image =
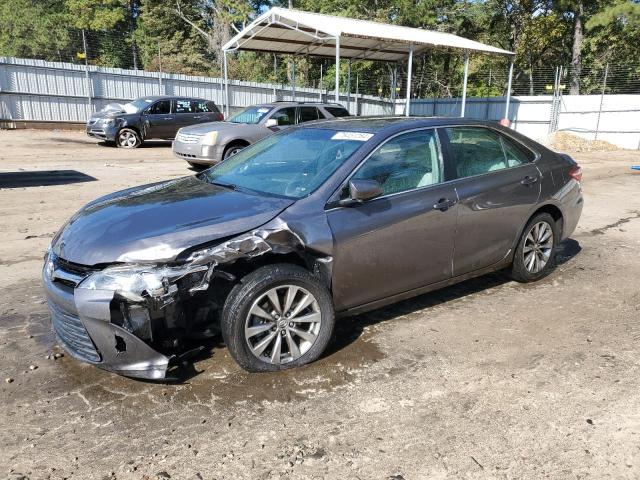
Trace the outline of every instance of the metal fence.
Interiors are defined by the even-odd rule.
[[[84,122],[90,114],[103,108],[109,103],[128,101],[137,97],[153,95],[177,95],[204,98],[212,100],[221,106],[225,104],[223,80],[219,78],[112,68],[28,59],[0,57],[0,121]],[[292,87],[282,85],[231,80],[229,92],[229,104],[232,111],[253,104],[271,102],[277,100],[319,101],[323,100],[334,101],[333,93],[320,89]],[[383,115],[392,113],[392,103],[382,98],[366,95],[342,93],[340,100],[355,115]]]
[[[122,69],[37,60],[0,57],[0,124],[10,125],[17,121],[84,122],[91,112],[99,110],[110,102],[121,102],[145,95],[180,95],[207,98],[221,105],[225,103],[223,81],[219,78]],[[600,95],[562,95],[561,80],[555,85],[551,83],[551,95],[529,96],[517,95],[512,98],[508,116],[515,129],[537,140],[556,130],[566,130],[585,138],[605,140],[623,148],[640,149],[640,94],[613,95],[604,74]],[[282,100],[334,100],[331,90],[265,83],[234,81],[230,83],[230,105],[232,110],[253,104]],[[384,115],[404,113],[405,99],[398,94],[396,99],[358,93],[341,93],[340,100],[355,115]],[[498,120],[504,117],[506,97],[496,96],[494,91],[487,96],[467,98],[465,117],[488,120]],[[410,114],[415,115],[460,116],[461,98],[412,98]],[[500,83],[492,73],[493,81]]]

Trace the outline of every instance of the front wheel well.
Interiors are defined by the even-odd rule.
[[[243,148],[249,146],[250,142],[247,141],[242,139],[236,139],[227,143],[225,147],[225,152],[232,147],[237,146],[242,146]]]

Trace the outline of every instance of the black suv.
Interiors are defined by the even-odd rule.
[[[141,145],[145,139],[154,138],[170,140],[174,138],[178,130],[183,127],[200,123],[223,120],[223,115],[213,101],[183,97],[151,96],[140,98],[125,104],[109,104],[105,109],[92,115],[87,122],[86,131],[89,136],[111,142],[122,148],[135,148]]]

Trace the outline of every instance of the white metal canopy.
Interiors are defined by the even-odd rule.
[[[375,22],[275,7],[258,17],[222,47],[225,58],[225,79],[226,77],[226,52],[237,50],[259,51],[286,54],[335,57],[337,67],[341,57],[354,60],[395,61],[409,59],[409,72],[414,54],[419,54],[428,49],[439,48],[443,49],[450,48],[464,51],[467,59],[470,52],[512,56],[512,52],[447,33]],[[336,101],[338,100],[339,78],[339,69],[336,68]],[[409,74],[407,92],[411,91]],[[465,87],[467,78],[465,68]],[[406,113],[408,113],[408,97]]]

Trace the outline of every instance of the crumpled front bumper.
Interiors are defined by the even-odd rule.
[[[111,303],[114,297],[114,291],[77,289],[58,281],[53,281],[46,267],[43,271],[43,278],[49,309],[51,313],[52,327],[60,344],[72,357],[124,376],[147,379],[165,379],[172,359],[156,351],[142,340],[120,326],[111,323]]]

